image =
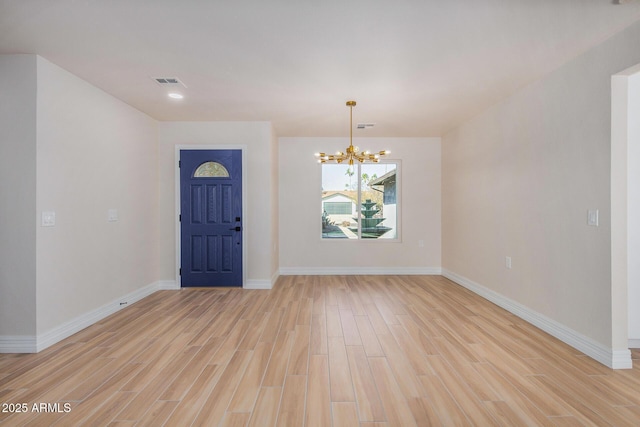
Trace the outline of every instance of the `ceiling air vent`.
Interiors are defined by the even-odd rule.
[[[357,129],[365,129],[374,127],[375,124],[373,123],[358,123],[357,125]]]
[[[178,78],[174,77],[152,77],[153,80],[159,85],[163,87],[182,87],[186,88],[187,86],[181,81]]]

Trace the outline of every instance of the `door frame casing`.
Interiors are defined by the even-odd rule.
[[[247,219],[247,170],[246,166],[247,150],[247,146],[243,144],[209,144],[205,145],[185,144],[175,145],[174,160],[175,207],[175,242],[176,246],[175,269],[175,274],[177,287],[182,289],[182,285],[180,272],[181,264],[181,226],[179,218],[181,211],[180,201],[181,201],[180,171],[179,164],[181,150],[197,150],[201,151],[212,150],[241,150],[242,180],[242,284],[242,288],[246,287],[247,267],[247,232],[250,228]]]
[[[636,301],[631,301],[631,286],[637,284],[636,270],[632,270],[632,259],[640,245],[636,237],[637,223],[634,214],[638,210],[637,205],[633,204],[631,194],[638,189],[633,184],[637,170],[633,148],[638,136],[638,129],[630,119],[630,109],[638,105],[631,94],[632,87],[636,86],[640,75],[640,63],[611,76],[611,237],[612,346],[614,350],[621,349],[625,357],[625,368],[631,368],[633,364],[628,349],[637,347],[639,341],[636,336],[630,337],[631,315],[633,309],[638,309]]]

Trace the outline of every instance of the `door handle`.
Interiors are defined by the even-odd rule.
[[[230,230],[239,231],[243,230],[242,229],[242,227],[241,226],[237,226],[233,228],[230,228]]]

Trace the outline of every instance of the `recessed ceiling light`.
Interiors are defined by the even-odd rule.
[[[181,94],[177,93],[169,93],[168,96],[173,99],[182,99],[185,97]]]

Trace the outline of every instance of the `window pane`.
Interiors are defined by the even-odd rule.
[[[348,202],[331,202],[327,201],[324,205],[325,212],[330,215],[352,215],[352,203]]]
[[[196,170],[193,177],[229,177],[229,174],[226,168],[221,164],[217,162],[209,161],[200,165]]]
[[[356,172],[356,168],[346,165],[336,164],[322,164],[322,238],[357,238],[357,224],[353,217],[356,216],[357,187],[358,183]]]
[[[397,168],[395,163],[382,163],[378,164],[361,164],[361,197],[362,201],[360,205],[361,213],[361,238],[397,238],[397,204],[396,200],[397,188],[396,172]]]

